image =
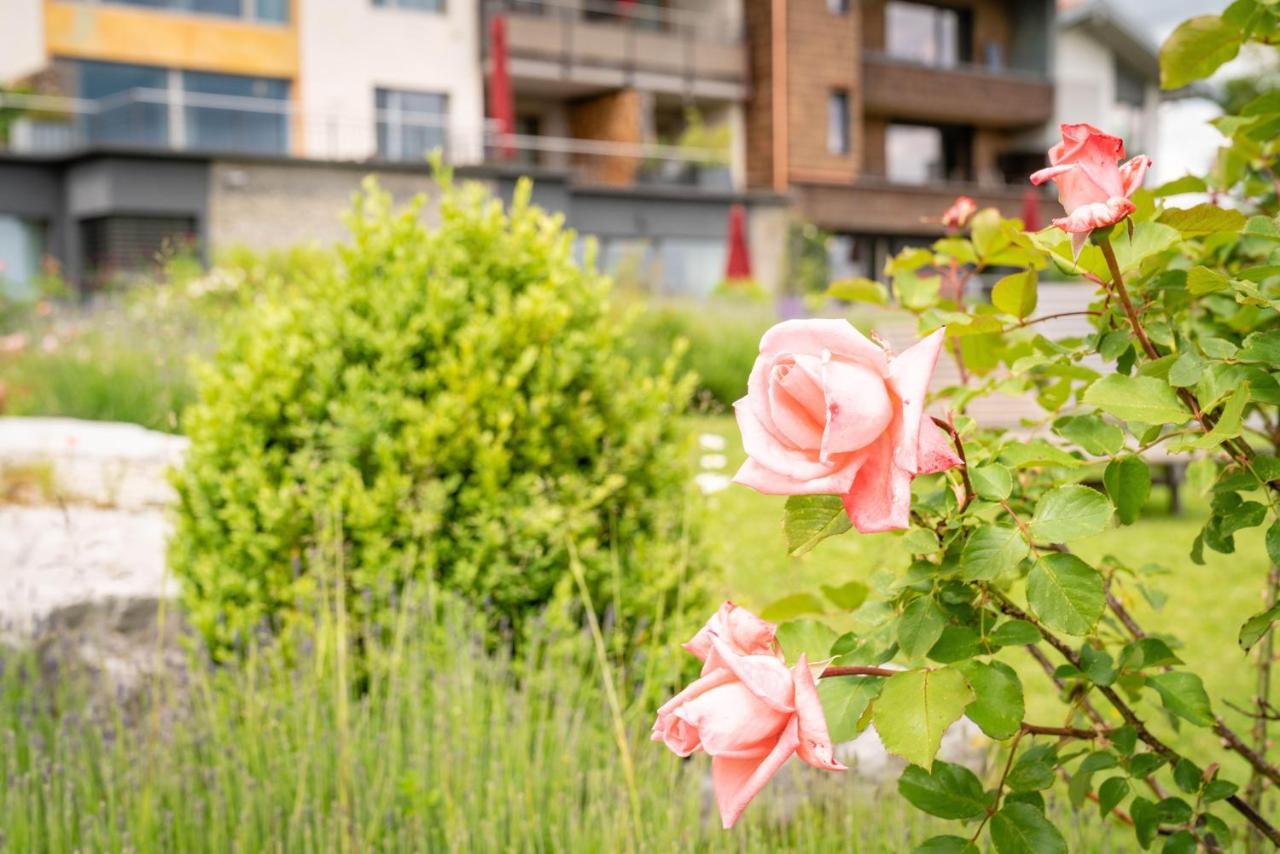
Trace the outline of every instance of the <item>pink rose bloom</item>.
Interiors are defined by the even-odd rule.
[[[942,216],[942,224],[951,229],[959,229],[964,226],[977,210],[977,204],[973,198],[963,195],[956,198],[953,204]]]
[[[712,650],[712,638],[719,637],[738,655],[776,655],[776,625],[765,620],[727,600],[694,637],[682,646],[705,663]]]
[[[1089,124],[1061,124],[1062,140],[1049,150],[1051,166],[1033,173],[1029,178],[1036,186],[1053,179],[1058,185],[1060,201],[1068,216],[1053,219],[1053,224],[1070,234],[1074,251],[1078,255],[1092,230],[1119,222],[1136,209],[1130,198],[1142,183],[1152,159],[1142,154],[1120,165],[1125,156],[1124,144],[1120,138],[1105,134]]]
[[[660,708],[652,732],[652,740],[664,742],[675,754],[683,757],[702,750],[712,757],[712,781],[723,826],[729,829],[777,770],[794,754],[815,767],[836,771],[846,768],[835,759],[825,718],[811,671],[804,654],[790,671],[777,653],[741,654],[724,638],[706,629],[709,647],[702,676]],[[775,627],[739,608],[735,610],[768,627],[771,634]]]
[[[781,322],[765,333],[748,384],[748,394],[734,404],[747,458],[733,480],[771,495],[840,494],[853,526],[865,534],[909,527],[910,483],[918,474],[939,472],[960,464],[946,436],[924,412],[926,392],[946,333],[941,328],[897,356],[891,356],[844,320],[807,319]]]

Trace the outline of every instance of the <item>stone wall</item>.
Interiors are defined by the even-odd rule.
[[[231,246],[244,246],[258,250],[281,249],[304,243],[332,244],[344,240],[348,234],[341,215],[348,209],[365,176],[372,173],[398,204],[407,202],[417,193],[430,193],[435,185],[424,169],[377,171],[376,167],[360,164],[330,164],[310,162],[264,162],[223,160],[210,163],[207,239],[214,251]],[[430,203],[424,210],[424,217],[431,217]]]

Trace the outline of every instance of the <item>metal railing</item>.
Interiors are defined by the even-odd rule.
[[[376,163],[421,163],[438,148],[447,162],[457,165],[490,163],[564,171],[581,183],[615,186],[680,186],[719,190],[732,189],[725,152],[679,146],[504,133],[495,120],[467,126],[436,113],[372,109],[362,118],[336,113],[310,114],[283,100],[139,88],[96,100],[30,95],[0,95],[0,113],[11,114],[7,136],[0,136],[0,151],[37,156],[56,156],[89,149],[196,153],[214,156],[252,155]]]
[[[607,23],[642,31],[647,31],[728,43],[739,43],[746,35],[741,20],[727,11],[716,12],[658,5],[637,0],[505,0],[486,0],[484,7],[488,16],[503,12],[557,19],[567,22]]]

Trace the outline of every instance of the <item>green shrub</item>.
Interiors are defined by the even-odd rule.
[[[697,377],[696,401],[701,408],[711,411],[724,411],[746,393],[746,379],[757,355],[761,336],[776,320],[772,304],[730,299],[716,299],[695,304],[673,303],[653,303],[638,311],[632,357],[641,363],[659,364],[673,352],[680,352],[680,365]]]
[[[438,584],[483,606],[496,624],[519,631],[530,614],[548,604],[577,601],[567,555],[576,548],[594,602],[626,631],[650,629],[690,595],[684,579],[689,456],[680,441],[678,419],[691,393],[691,381],[677,379],[673,360],[654,372],[636,370],[625,355],[626,331],[607,307],[608,280],[573,261],[573,236],[553,217],[529,205],[529,185],[522,185],[507,213],[478,187],[455,188],[444,178],[437,229],[423,227],[419,201],[399,213],[371,182],[349,217],[353,242],[339,251],[339,260],[267,293],[229,332],[216,358],[199,372],[199,398],[184,421],[193,444],[184,470],[174,478],[180,498],[171,559],[193,622],[216,651],[224,652],[261,628],[276,632],[305,619],[318,588],[316,567],[339,560],[347,580],[347,606],[357,620],[380,623],[403,585],[415,580]]]

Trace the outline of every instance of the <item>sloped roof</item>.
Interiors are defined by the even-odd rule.
[[[1109,48],[1137,73],[1142,73],[1150,82],[1157,82],[1159,78],[1158,47],[1142,30],[1139,26],[1105,0],[1059,0],[1057,7],[1057,25],[1059,29],[1081,29]]]

